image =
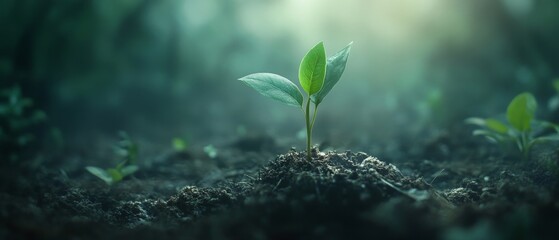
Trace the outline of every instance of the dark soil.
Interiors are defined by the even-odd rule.
[[[526,161],[502,156],[491,146],[471,144],[443,134],[409,148],[402,146],[394,147],[382,153],[393,165],[362,152],[321,152],[315,148],[312,153],[314,159],[307,161],[305,152],[291,151],[275,156],[272,152],[282,149],[272,138],[244,138],[220,147],[221,154],[214,160],[197,151],[164,154],[146,162],[138,173],[111,187],[85,172],[82,165],[66,171],[60,171],[51,166],[32,168],[16,166],[3,166],[1,170],[0,215],[0,239],[295,239],[555,239],[559,220],[559,193],[558,174],[549,163],[558,163],[559,149],[555,146],[544,146],[535,149],[531,161]]]

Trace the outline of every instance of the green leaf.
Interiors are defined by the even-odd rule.
[[[126,166],[127,162],[125,159],[124,161],[123,161],[116,165],[115,169],[119,171],[124,167]]]
[[[487,126],[486,125],[486,121],[485,119],[472,117],[473,118],[469,118],[464,121],[468,124],[471,124],[483,127]]]
[[[490,119],[474,118],[469,118],[465,120],[466,123],[476,125],[487,128],[489,130],[496,132],[496,133],[505,134],[507,133],[509,129],[505,124],[498,120],[489,118]]]
[[[130,165],[121,169],[120,172],[123,178],[134,173],[139,170],[139,166],[135,165]]]
[[[186,151],[187,145],[186,141],[180,138],[173,138],[172,142],[174,150],[178,152]]]
[[[500,121],[493,119],[489,118],[491,119],[486,119],[485,123],[487,128],[496,132],[501,133],[507,133],[509,129],[508,128],[505,124]]]
[[[502,143],[506,141],[507,141],[507,136],[502,134],[497,133],[490,131],[482,129],[477,129],[479,130],[475,130],[473,133],[474,136],[483,136],[487,138],[490,142],[497,143]]]
[[[559,141],[559,135],[555,134],[556,135],[545,136],[539,137],[534,139],[533,141],[536,142],[540,142],[555,141]]]
[[[543,121],[540,121],[536,122],[540,127],[545,128],[549,128],[554,129],[559,135],[559,125],[557,124],[551,123],[553,122]]]
[[[113,183],[113,179],[111,175],[106,171],[103,169],[97,167],[89,166],[85,168],[88,172],[104,181],[106,184],[110,185]]]
[[[261,94],[281,102],[288,105],[293,106],[302,107],[303,101],[303,97],[301,93],[295,84],[282,76],[270,73],[254,73],[238,79],[254,89]]]
[[[553,85],[555,89],[558,93],[559,95],[559,79],[557,79],[553,81]]]
[[[537,103],[534,96],[531,94],[526,92],[518,95],[512,100],[507,109],[507,118],[510,124],[515,128],[520,131],[526,131],[530,130],[531,123],[534,118],[535,112],[537,108]]]
[[[309,96],[314,94],[320,91],[324,83],[326,72],[326,56],[323,44],[324,43],[320,42],[311,49],[304,57],[301,62],[299,69],[299,80],[301,85],[305,91]]]
[[[353,42],[351,42],[344,48],[334,55],[328,58],[327,61],[326,73],[323,86],[321,90],[316,94],[311,97],[313,101],[316,105],[320,104],[324,98],[331,90],[337,83],[340,79],[345,69],[346,65]]]
[[[122,180],[124,176],[122,174],[118,169],[112,168],[110,168],[106,170],[108,172],[112,179],[113,183],[116,183]]]

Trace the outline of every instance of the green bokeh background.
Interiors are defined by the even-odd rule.
[[[529,91],[535,94],[541,105],[540,118],[557,119],[557,112],[545,111],[545,102],[556,93],[550,82],[559,76],[559,2],[554,0],[347,0],[118,0],[5,0],[0,2],[0,19],[2,35],[0,39],[0,77],[3,88],[19,84],[24,95],[35,99],[35,106],[46,111],[50,125],[58,127],[70,142],[123,130],[152,139],[169,139],[187,136],[190,140],[204,144],[234,138],[242,128],[250,134],[266,134],[279,138],[295,138],[304,127],[301,111],[264,98],[235,79],[257,71],[281,74],[298,84],[297,73],[300,60],[309,48],[321,40],[330,56],[353,40],[354,44],[344,76],[321,106],[315,132],[316,141],[330,141],[333,145],[349,147],[354,143],[383,142],[409,137],[420,137],[430,130],[463,126],[463,119],[472,116],[490,117],[503,113],[509,100],[519,92]]]

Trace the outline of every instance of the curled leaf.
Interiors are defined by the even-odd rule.
[[[97,167],[89,166],[85,168],[87,169],[86,170],[93,175],[104,181],[107,185],[111,185],[113,183],[113,179],[110,173],[109,173],[105,170]]]

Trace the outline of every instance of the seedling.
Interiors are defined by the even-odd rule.
[[[489,141],[503,145],[505,147],[511,144],[515,145],[522,154],[525,160],[528,158],[531,147],[538,142],[551,141],[559,141],[559,126],[548,122],[535,120],[535,115],[537,108],[537,102],[534,96],[530,93],[525,92],[518,95],[512,100],[508,106],[506,114],[508,125],[496,119],[490,118],[486,119],[476,118],[470,118],[466,120],[467,123],[477,125],[484,128],[473,131],[473,135],[480,135],[486,137]],[[541,136],[541,133],[546,129],[553,129],[557,132]]]
[[[307,141],[307,159],[311,160],[312,131],[317,114],[318,107],[325,97],[339,80],[345,69],[352,43],[351,43],[334,55],[326,59],[325,50],[322,41],[316,45],[305,55],[300,64],[299,71],[299,82],[306,94],[305,100],[303,95],[297,86],[292,82],[286,78],[276,74],[270,73],[254,73],[238,79],[251,87],[264,96],[269,97],[290,106],[298,107],[302,110],[305,117]],[[311,102],[315,104],[311,116]]]
[[[25,148],[35,141],[37,137],[35,134],[38,126],[46,121],[47,117],[43,111],[34,108],[32,99],[24,96],[18,86],[0,89],[0,154],[7,157],[12,161],[17,160],[25,152]]]
[[[120,163],[113,168],[103,169],[97,167],[91,166],[86,167],[86,170],[92,174],[105,182],[109,186],[119,182],[128,176],[136,172],[139,168],[136,164],[137,159],[138,155],[138,147],[130,138],[125,132],[120,132],[121,139],[118,143],[114,148],[114,151],[117,159]]]
[[[188,144],[184,139],[176,137],[177,138],[173,138],[172,143],[174,150],[178,152],[183,152],[187,150]]]

